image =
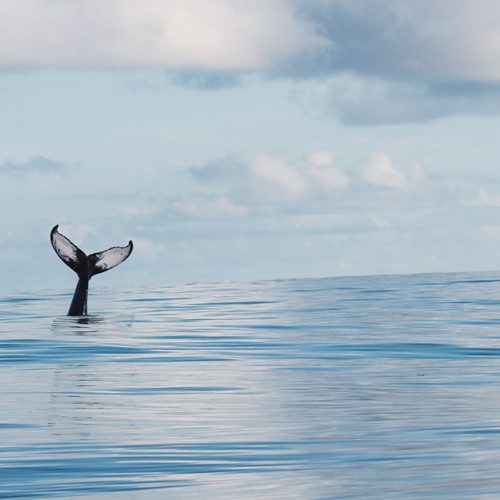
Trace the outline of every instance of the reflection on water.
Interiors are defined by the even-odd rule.
[[[99,327],[104,321],[103,317],[90,315],[88,316],[83,316],[71,317],[67,316],[54,318],[51,329],[55,336],[56,335],[66,336],[79,335],[87,335],[97,333],[99,332]]]
[[[0,433],[0,498],[86,497],[173,498],[498,498],[500,494],[500,278],[491,274],[445,274],[277,281],[242,284],[190,285],[116,292],[94,289],[92,299],[98,315],[84,318],[65,318],[68,295],[28,294],[0,297],[0,366],[1,386]]]

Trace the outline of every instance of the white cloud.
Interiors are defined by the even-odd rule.
[[[158,68],[168,70],[170,82],[197,89],[220,89],[238,85],[241,75],[252,73],[301,79],[310,77],[328,80],[327,108],[345,123],[362,125],[420,121],[448,115],[471,113],[483,114],[500,112],[500,4],[494,0],[391,0],[380,2],[369,0],[144,0],[102,0],[95,2],[84,0],[1,0],[0,5],[0,69],[37,68]]]
[[[349,186],[349,177],[341,170],[337,168],[328,166],[315,166],[311,168],[311,176],[318,183],[318,188],[327,192],[328,193],[333,193],[346,190]]]
[[[184,215],[197,218],[206,219],[214,219],[237,218],[247,215],[248,211],[247,207],[237,206],[229,200],[224,198],[212,200],[195,200],[175,202],[173,206],[176,211]]]
[[[349,186],[349,178],[345,172],[333,166],[333,155],[331,151],[327,150],[313,152],[307,155],[307,160],[310,165],[309,175],[316,184],[318,189],[331,194],[336,192],[346,190]]]
[[[407,187],[407,181],[404,175],[393,166],[392,161],[388,154],[382,152],[374,154],[368,164],[366,165],[361,174],[362,179],[369,184],[376,186],[380,186],[400,190],[405,190]]]
[[[156,67],[172,69],[235,71],[267,71],[309,76],[350,72],[362,76],[376,76],[392,80],[422,82],[481,82],[500,83],[500,4],[494,0],[391,0],[382,3],[369,0],[274,0],[101,0],[95,3],[84,0],[61,1],[47,0],[2,0],[0,7],[0,66],[5,68],[36,67]]]
[[[500,193],[493,193],[481,188],[477,194],[471,197],[463,197],[462,202],[464,205],[473,206],[496,207],[500,207]]]
[[[313,33],[311,27],[297,20],[290,5],[284,0],[265,1],[217,0],[104,0],[97,2],[74,0],[70,2],[47,0],[3,0],[0,6],[0,66],[9,68],[30,67],[123,67],[127,68],[156,67],[175,69],[201,69],[251,71],[267,69],[282,60],[313,49],[321,42]]]
[[[377,228],[382,229],[390,229],[392,225],[389,221],[382,217],[378,216],[372,216],[371,219],[372,224]]]
[[[198,186],[203,188],[204,194],[212,199],[222,198],[231,201],[238,207],[259,207],[285,204],[290,205],[301,202],[309,197],[315,189],[311,176],[308,171],[290,163],[284,158],[276,155],[268,154],[259,154],[245,158],[228,157],[212,160],[201,166],[189,168],[189,171]]]
[[[384,191],[388,189],[398,192],[403,191],[412,195],[413,200],[430,200],[435,194],[435,186],[429,183],[423,168],[418,162],[402,170],[395,167],[390,156],[385,152],[376,153],[358,171],[356,176],[351,177],[342,169],[333,164],[333,153],[324,151],[311,153],[304,157],[309,161],[294,163],[279,155],[260,154],[245,160],[227,157],[210,161],[206,165],[189,169],[198,189],[202,189],[201,193],[193,193],[193,200],[176,202],[175,209],[180,213],[199,218],[241,217],[259,212],[266,213],[279,211],[298,213],[322,212],[341,208],[388,206]],[[397,198],[390,202],[397,205],[401,200]]]
[[[300,196],[307,193],[308,187],[305,180],[298,170],[292,167],[283,159],[276,156],[266,155],[259,155],[250,162],[249,169],[253,175],[270,183],[276,187],[291,195],[296,195]]]
[[[134,206],[125,206],[120,209],[120,213],[126,216],[133,217],[142,217],[147,216],[151,214],[151,210],[150,209],[142,208]]]
[[[324,151],[318,151],[310,153],[307,157],[308,162],[313,165],[322,166],[330,166],[333,162],[333,156],[331,151],[326,150]]]
[[[43,156],[37,156],[28,160],[19,162],[13,162],[9,160],[0,163],[0,174],[12,176],[20,176],[37,174],[38,175],[58,175],[63,176],[69,173],[71,169],[69,166],[61,162],[47,158]]]

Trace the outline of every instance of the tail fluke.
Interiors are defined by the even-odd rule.
[[[63,262],[79,275],[87,269],[88,269],[87,255],[66,237],[58,232],[58,224],[52,229],[50,237],[52,245],[56,253]]]
[[[133,244],[130,240],[127,246],[121,247],[113,247],[103,251],[92,254],[88,256],[65,236],[58,232],[58,224],[51,230],[51,242],[55,251],[62,261],[80,276],[85,275],[89,278],[97,274],[102,273],[115,267],[128,258],[132,252],[133,248]]]
[[[74,271],[77,273],[79,278],[68,314],[70,316],[81,316],[87,314],[87,301],[89,281],[92,276],[106,271],[115,267],[128,258],[133,250],[133,244],[131,240],[126,247],[113,247],[101,252],[95,253],[88,256],[66,237],[58,232],[58,224],[52,230],[50,236],[52,245],[59,258]]]
[[[89,268],[90,276],[102,273],[115,267],[127,259],[133,251],[133,245],[132,241],[129,241],[128,245],[123,247],[113,247],[101,252],[95,253],[88,256]]]

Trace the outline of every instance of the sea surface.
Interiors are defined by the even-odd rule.
[[[100,288],[97,278],[90,290],[88,318],[65,318],[73,291],[1,294],[0,299],[0,498],[179,499],[281,499],[500,498],[500,273],[463,273],[286,280],[245,283],[197,284],[121,290]]]

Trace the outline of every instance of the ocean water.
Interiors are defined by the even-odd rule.
[[[100,289],[97,278],[90,288],[89,318],[65,318],[71,291],[5,294],[0,297],[0,498],[189,499],[472,498],[500,498],[500,273],[473,273],[288,280],[222,284],[196,284],[127,290]]]

